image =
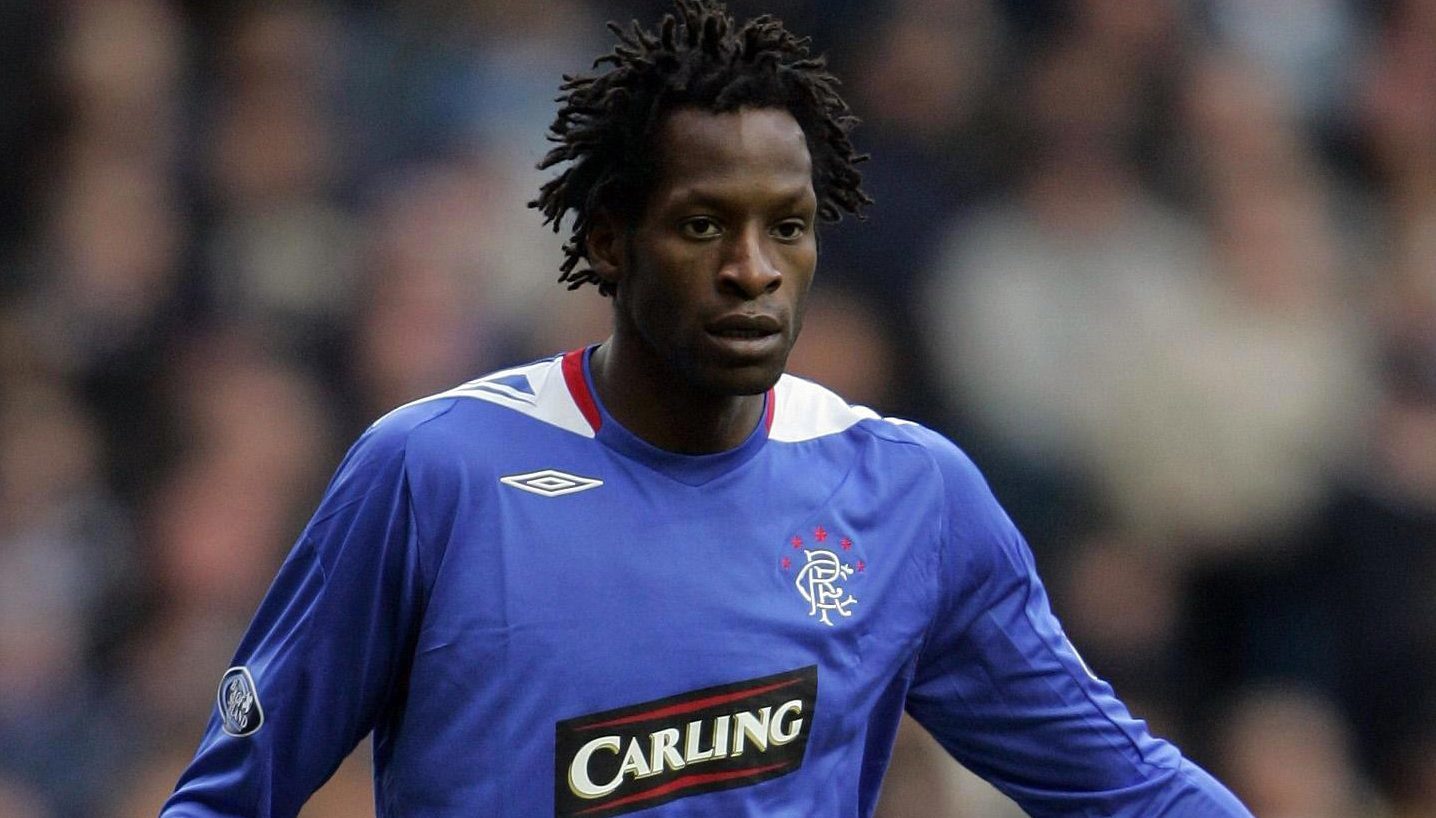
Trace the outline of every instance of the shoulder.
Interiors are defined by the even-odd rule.
[[[555,439],[582,443],[595,435],[566,385],[560,355],[487,374],[396,408],[372,423],[357,439],[339,467],[339,481],[449,473],[460,464],[482,462],[493,454],[531,440],[552,446]]]
[[[364,437],[384,441],[443,441],[448,437],[501,436],[521,427],[538,425],[590,438],[595,433],[573,395],[566,378],[563,356],[554,356],[489,373],[444,391],[418,399],[393,410],[376,421],[365,433]]]
[[[770,438],[787,442],[839,440],[864,450],[859,457],[866,487],[908,510],[923,509],[933,514],[942,560],[952,566],[953,575],[974,578],[989,576],[998,561],[1008,562],[1007,554],[1018,539],[1013,524],[993,494],[982,472],[965,451],[949,438],[921,424],[896,418],[885,418],[865,407],[851,405],[828,389],[797,377],[785,376],[778,386],[777,410]]]
[[[800,377],[785,374],[775,389],[776,404],[770,438],[776,442],[792,443],[843,435],[865,438],[880,446],[910,448],[913,453],[928,460],[947,477],[962,484],[982,479],[978,469],[958,445],[943,435],[919,423],[899,418],[882,416],[868,407],[852,404],[826,387]]]
[[[852,405],[827,388],[796,376],[784,375],[776,390],[776,408],[770,439],[790,443],[833,437],[864,441],[878,448],[885,455],[898,455],[909,468],[921,468],[926,478],[940,481],[942,493],[950,514],[962,519],[1003,527],[1010,525],[979,468],[963,449],[949,438],[919,423],[880,415],[867,407]]]

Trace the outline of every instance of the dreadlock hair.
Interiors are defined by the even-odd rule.
[[[725,114],[743,108],[780,108],[792,114],[805,134],[812,160],[819,217],[836,222],[844,211],[861,217],[860,208],[872,200],[860,189],[861,175],[854,165],[868,157],[856,153],[847,134],[858,122],[836,90],[839,81],[826,70],[826,59],[809,55],[810,38],[797,38],[770,14],[737,25],[719,0],[675,0],[677,15],[665,14],[655,34],[633,21],[628,29],[607,23],[620,42],[612,52],[597,59],[592,67],[612,66],[597,76],[564,76],[557,101],[561,104],[547,139],[556,144],[537,166],[542,169],[570,162],[558,176],[545,183],[530,206],[539,209],[557,234],[566,211],[574,212],[558,280],[572,290],[591,282],[607,297],[616,288],[579,263],[586,259],[586,240],[595,215],[606,211],[634,223],[640,216],[659,174],[653,145],[668,114],[683,107]]]

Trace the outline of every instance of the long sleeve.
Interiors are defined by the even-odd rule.
[[[1152,736],[1144,723],[1132,717],[1107,684],[1090,673],[1055,619],[1028,548],[972,464],[949,444],[938,461],[949,499],[935,581],[940,589],[938,613],[926,637],[909,696],[907,708],[959,761],[1009,795],[1035,818],[1099,815],[1132,818],[1252,818],[1230,792],[1168,742]]]
[[[279,818],[293,816],[383,715],[412,651],[423,594],[415,527],[404,463],[403,437],[391,431],[371,429],[345,458],[315,514],[287,558],[252,621],[220,689],[216,708],[196,755],[163,810],[162,818],[208,818],[220,816]]]

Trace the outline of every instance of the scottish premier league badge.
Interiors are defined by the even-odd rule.
[[[228,735],[242,737],[254,734],[263,724],[263,716],[254,679],[246,667],[239,666],[227,670],[219,685],[217,702],[223,730]]]

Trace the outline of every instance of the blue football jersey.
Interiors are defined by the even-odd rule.
[[[293,816],[362,738],[373,731],[377,813],[386,818],[472,818],[476,816],[870,816],[905,708],[957,758],[1038,816],[1249,816],[1225,789],[1132,717],[1077,656],[1051,612],[1028,549],[970,461],[948,440],[918,425],[879,417],[801,379],[786,375],[767,396],[764,422],[735,450],[698,456],[659,451],[614,422],[592,390],[585,350],[490,375],[396,410],[373,425],[350,451],[270,589],[218,690],[216,709],[195,758],[163,812],[164,817]]]

